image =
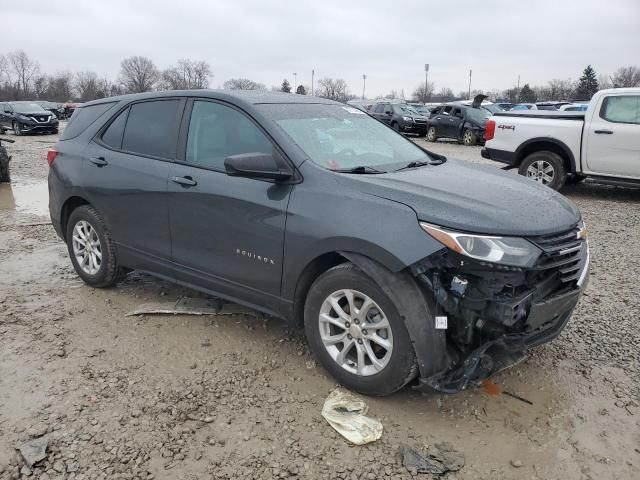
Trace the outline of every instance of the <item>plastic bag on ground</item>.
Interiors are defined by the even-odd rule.
[[[377,420],[366,416],[368,407],[366,403],[348,392],[338,389],[330,393],[325,402],[322,411],[322,415],[333,428],[345,438],[356,445],[363,445],[377,440],[381,437],[383,430],[382,424]]]

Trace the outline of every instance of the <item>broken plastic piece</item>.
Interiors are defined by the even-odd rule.
[[[346,391],[336,389],[326,398],[322,411],[322,415],[333,428],[345,438],[356,445],[363,445],[377,440],[381,437],[383,430],[382,424],[377,420],[366,416],[368,409],[367,404]]]
[[[143,304],[134,310],[125,315],[130,316],[149,314],[214,315],[231,315],[240,314],[254,316],[258,316],[257,312],[251,309],[236,304],[224,303],[220,300],[216,299],[204,299],[184,297],[174,302],[156,302]]]
[[[426,455],[408,446],[402,446],[400,452],[403,459],[403,465],[408,469],[413,469],[420,473],[428,473],[438,475],[443,475],[449,472],[460,470],[465,464],[465,460],[464,455],[454,450],[452,446],[446,442],[430,445]]]

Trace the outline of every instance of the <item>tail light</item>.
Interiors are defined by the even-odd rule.
[[[487,123],[485,129],[484,137],[485,141],[492,140],[494,137],[496,125],[495,120],[494,120],[489,119]]]
[[[48,150],[47,155],[47,160],[49,167],[53,167],[52,166],[58,154],[58,153],[57,149],[52,148]]]

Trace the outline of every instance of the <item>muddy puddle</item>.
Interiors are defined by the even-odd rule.
[[[48,188],[47,181],[35,181],[23,178],[14,178],[12,183],[0,183],[0,210],[15,210],[20,212],[39,216],[48,217]]]

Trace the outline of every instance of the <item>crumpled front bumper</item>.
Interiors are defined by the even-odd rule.
[[[588,253],[576,288],[570,291],[532,304],[526,322],[527,328],[521,333],[509,333],[484,343],[470,352],[462,359],[445,370],[428,377],[419,379],[419,383],[414,388],[424,392],[456,393],[470,386],[476,386],[493,375],[522,361],[526,357],[525,350],[547,342],[557,337],[567,324],[588,282],[589,272],[589,258]]]

